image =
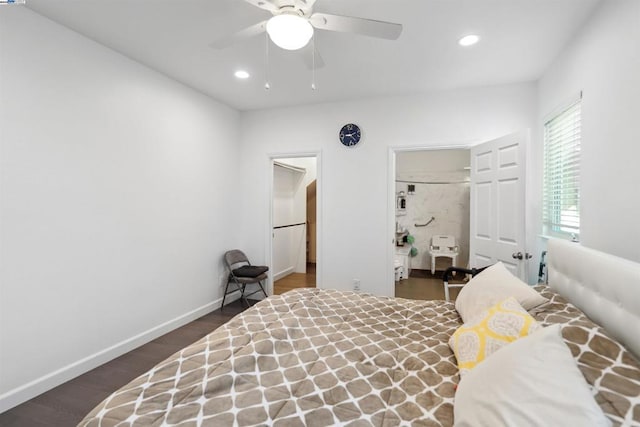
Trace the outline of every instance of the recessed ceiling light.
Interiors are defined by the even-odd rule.
[[[463,37],[458,41],[459,45],[464,46],[470,46],[475,44],[480,40],[479,36],[475,35],[468,35]]]
[[[234,73],[234,74],[236,78],[241,79],[246,79],[250,77],[249,73],[247,71],[241,70],[239,70]]]

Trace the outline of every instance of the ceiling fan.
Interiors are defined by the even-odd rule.
[[[298,50],[309,46],[309,40],[313,37],[314,29],[351,33],[392,40],[398,39],[402,31],[402,25],[389,22],[360,18],[313,12],[313,7],[317,0],[243,0],[248,3],[272,13],[272,17],[233,34],[223,37],[209,45],[213,48],[222,49],[249,38],[262,34],[266,31],[273,43],[286,50]],[[323,66],[320,57],[315,53],[315,67]]]

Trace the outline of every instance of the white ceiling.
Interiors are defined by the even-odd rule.
[[[316,31],[316,46],[325,63],[325,67],[316,71],[317,91],[310,89],[312,74],[296,52],[284,51],[274,46],[270,50],[269,78],[272,90],[265,91],[265,38],[260,36],[222,50],[214,50],[207,45],[214,40],[270,17],[270,13],[257,8],[242,0],[29,0],[27,7],[239,110],[245,110],[354,99],[383,95],[396,95],[438,90],[537,80],[600,0],[318,0],[313,11],[397,22],[405,26],[399,40],[391,41],[344,33]],[[471,48],[462,48],[457,45],[458,37],[471,33],[481,35],[481,43]],[[251,79],[241,81],[232,76],[236,69],[244,69],[251,73]]]

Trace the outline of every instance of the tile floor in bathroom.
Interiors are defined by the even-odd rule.
[[[395,296],[409,299],[432,300],[444,300],[444,290],[442,277],[443,271],[437,271],[433,276],[429,270],[422,270],[412,269],[408,279],[395,282]],[[450,288],[450,296],[453,301],[458,294],[460,288]],[[449,283],[463,283],[463,276],[459,275]]]

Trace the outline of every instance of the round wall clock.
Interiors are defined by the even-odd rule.
[[[360,142],[361,138],[361,130],[356,124],[350,123],[342,127],[339,133],[339,137],[340,141],[344,146],[351,147],[356,146]]]

